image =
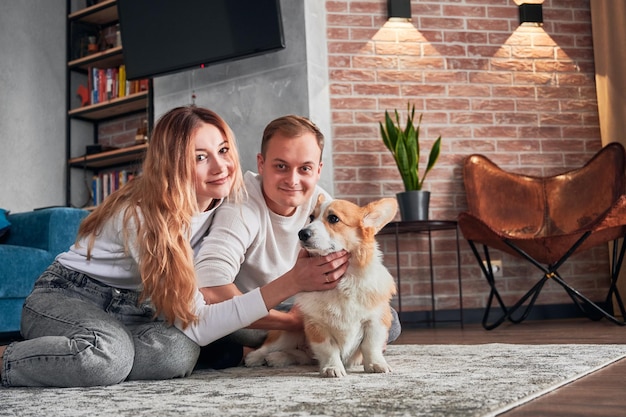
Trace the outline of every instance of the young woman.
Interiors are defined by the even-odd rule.
[[[0,348],[0,382],[5,386],[82,386],[109,385],[132,379],[163,379],[187,376],[192,372],[199,353],[199,344],[206,344],[264,317],[273,306],[300,291],[320,290],[334,286],[347,267],[345,257],[331,257],[321,260],[306,259],[303,264],[314,262],[332,272],[333,282],[327,283],[322,273],[312,282],[307,274],[293,274],[280,282],[223,303],[206,305],[197,287],[193,263],[194,254],[207,230],[215,208],[227,197],[237,200],[244,188],[234,135],[226,123],[213,111],[193,106],[174,108],[159,119],[154,129],[140,176],[110,196],[82,222],[76,242],[67,252],[61,254],[37,281],[23,308],[21,330],[24,340]]]

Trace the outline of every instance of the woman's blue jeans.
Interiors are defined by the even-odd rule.
[[[154,380],[188,376],[192,372],[200,351],[199,346],[177,329],[163,321],[155,318],[155,312],[149,301],[139,302],[140,295],[137,291],[118,290],[98,282],[81,273],[70,270],[55,262],[41,275],[24,304],[21,322],[21,333],[25,340],[10,344],[5,351],[0,369],[2,386],[39,386],[80,387],[117,384],[125,380]]]

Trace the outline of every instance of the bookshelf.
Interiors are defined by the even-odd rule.
[[[103,178],[116,177],[118,173],[129,173],[128,177],[132,178],[143,160],[148,144],[134,141],[134,131],[129,134],[127,125],[143,125],[142,119],[147,121],[148,133],[151,129],[153,116],[152,80],[125,80],[123,46],[120,42],[117,6],[117,0],[105,0],[74,10],[77,1],[67,0],[67,106],[66,139],[67,157],[66,202],[68,206],[90,208],[102,201],[102,196],[95,196],[96,181]],[[119,133],[125,139],[120,146],[100,143],[102,127],[109,130],[118,126],[128,131]],[[94,153],[87,153],[87,146],[101,144],[106,151]]]

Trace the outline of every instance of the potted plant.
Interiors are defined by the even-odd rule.
[[[437,138],[430,150],[427,165],[421,177],[419,172],[420,154],[419,132],[422,116],[421,114],[416,127],[414,123],[415,113],[415,104],[411,108],[410,104],[406,106],[408,114],[406,124],[403,129],[398,111],[394,109],[395,115],[395,122],[387,110],[385,113],[385,123],[379,122],[381,135],[384,143],[393,156],[404,184],[405,192],[397,193],[396,196],[398,200],[402,221],[428,220],[430,192],[422,190],[425,178],[437,161],[440,153],[441,135]]]

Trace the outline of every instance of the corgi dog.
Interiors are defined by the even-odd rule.
[[[321,376],[338,378],[346,375],[346,368],[362,364],[366,373],[386,373],[392,371],[383,355],[392,319],[390,301],[397,291],[394,279],[382,262],[382,254],[375,239],[376,233],[396,216],[398,208],[395,198],[383,198],[361,207],[345,200],[325,201],[321,195],[311,218],[311,222],[299,232],[300,244],[313,256],[321,256],[344,249],[351,253],[348,269],[335,288],[327,291],[305,292],[296,295],[295,303],[304,319],[304,333],[280,331],[270,331],[266,340],[260,348],[249,353],[245,359],[245,366],[281,366],[318,363]]]

